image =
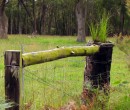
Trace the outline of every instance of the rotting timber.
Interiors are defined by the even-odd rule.
[[[103,95],[104,93],[104,100],[102,104],[102,110],[105,110],[106,105],[109,100],[110,88],[110,72],[111,68],[112,56],[113,48],[114,44],[110,42],[104,43],[97,42],[96,45],[99,45],[100,48],[98,52],[92,55],[86,56],[86,64],[84,74],[84,81],[83,92],[83,96],[82,98],[83,104],[87,105],[88,103],[93,103],[93,101],[95,100],[97,93],[99,96],[99,94]],[[94,45],[96,43],[90,42],[88,42],[87,45],[88,46]],[[86,100],[86,96],[88,99],[88,100]],[[89,102],[87,101],[89,100]]]
[[[112,58],[112,55],[114,44],[110,42],[106,42],[108,43],[98,43],[95,45],[99,45],[100,47],[99,52],[96,53],[92,55],[88,56],[86,56],[86,64],[84,74],[84,86],[83,91],[91,91],[90,88],[93,89],[103,90],[106,95],[109,95],[110,79],[110,74]],[[94,42],[89,42],[87,45],[90,46],[95,44],[93,43]],[[89,87],[88,85],[89,83]]]
[[[100,46],[99,52],[96,53],[90,56],[86,56],[86,63],[87,63],[85,68],[84,77],[84,82],[88,82],[90,81],[93,87],[94,88],[98,88],[98,86],[101,90],[102,89],[106,86],[109,86],[110,82],[110,75],[111,63],[112,59],[113,45],[114,47],[113,43],[103,43],[99,44],[96,44]],[[95,45],[93,44],[86,44],[89,45]]]
[[[92,55],[98,52],[100,47],[101,46],[96,45],[93,45],[89,46],[81,46],[65,47],[57,48],[50,50],[42,51],[27,53],[22,54],[23,61],[23,65],[24,67],[32,65],[37,64],[43,63],[56,60],[59,59],[68,57],[81,56],[85,56]]]

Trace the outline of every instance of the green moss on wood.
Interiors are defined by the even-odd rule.
[[[23,64],[24,68],[26,66],[37,64],[51,61],[63,58],[77,56],[85,56],[93,54],[99,51],[99,46],[95,45],[91,46],[79,46],[69,47],[65,47],[57,48],[52,50],[42,51],[27,53],[26,53],[22,55],[24,66]]]

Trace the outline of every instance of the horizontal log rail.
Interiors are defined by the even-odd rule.
[[[23,63],[23,67],[29,66],[31,65],[43,63],[56,60],[59,59],[69,57],[80,56],[84,56],[91,55],[97,52],[98,52],[100,47],[97,45],[94,45],[90,46],[79,46],[67,47],[63,47],[57,48],[50,50],[42,51],[27,53],[22,54]]]

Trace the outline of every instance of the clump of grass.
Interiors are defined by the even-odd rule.
[[[96,25],[93,23],[91,23],[89,27],[90,29],[90,31],[93,41],[98,41],[98,37],[99,31],[98,25]]]
[[[95,24],[92,22],[89,27],[90,28],[90,32],[93,40],[95,42],[106,42],[108,34],[108,28],[109,14],[107,14],[104,10],[104,14],[103,12],[100,22]]]
[[[99,31],[99,36],[98,34],[99,38],[99,41],[103,42],[107,42],[106,41],[108,34],[108,25],[109,15],[108,15],[104,12],[102,16],[102,18],[100,22]]]

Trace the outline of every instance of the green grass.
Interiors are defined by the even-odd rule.
[[[106,42],[107,41],[108,33],[108,27],[109,15],[104,11],[100,20],[98,24],[97,22],[96,24],[92,22],[89,27],[90,28],[90,32],[92,37],[92,40],[95,42]]]
[[[31,106],[30,110],[37,110],[42,109],[44,105],[50,105],[58,108],[62,106],[68,102],[72,100],[77,100],[78,103],[80,103],[79,98],[80,100],[80,95],[82,91],[83,78],[83,74],[85,65],[85,58],[83,57],[73,57],[71,58],[67,58],[55,61],[42,64],[36,65],[31,66],[24,69],[24,94],[25,96],[24,103]],[[24,52],[28,52],[35,51],[51,49],[55,48],[58,44],[59,47],[64,46],[85,45],[85,43],[77,43],[76,41],[76,37],[70,37],[72,36],[67,37],[53,36],[39,36],[35,38],[28,38],[27,35],[11,35],[8,40],[0,40],[1,47],[0,47],[0,85],[1,97],[4,98],[4,79],[2,76],[4,75],[3,52],[6,50],[15,49],[19,49],[23,48]],[[111,90],[109,106],[110,110],[129,110],[130,100],[130,71],[128,71],[126,55],[115,46],[114,48],[113,55],[113,60],[111,70]],[[114,42],[115,42],[115,39],[108,39],[110,40]],[[90,38],[85,39],[89,41]],[[96,110],[100,109],[96,108]]]

